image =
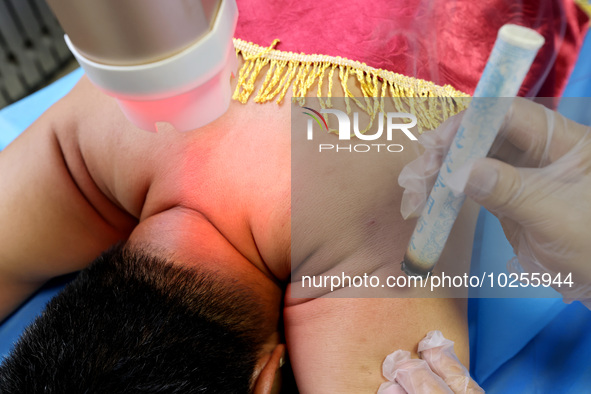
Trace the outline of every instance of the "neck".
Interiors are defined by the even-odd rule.
[[[279,319],[279,310],[281,302],[282,291],[276,279],[263,264],[255,264],[242,255],[205,217],[196,211],[181,207],[175,207],[143,220],[134,230],[129,239],[132,244],[143,244],[157,252],[161,252],[174,263],[188,268],[193,267],[210,270],[231,280],[235,280],[253,289],[260,297],[261,302],[266,306],[275,319]]]

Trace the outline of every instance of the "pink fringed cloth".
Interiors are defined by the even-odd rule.
[[[499,29],[503,24],[512,23],[534,28],[544,36],[546,41],[520,91],[521,96],[559,97],[573,68],[588,25],[588,16],[573,1],[543,0],[491,0],[485,1],[463,0],[367,0],[335,2],[331,1],[277,0],[238,0],[240,16],[235,36],[235,46],[247,61],[241,72],[241,83],[233,98],[245,102],[253,93],[257,102],[281,100],[290,86],[295,96],[302,96],[327,74],[338,73],[347,80],[347,75],[356,75],[367,95],[380,94],[379,85],[390,94],[399,96],[456,97],[472,94],[485,65]],[[269,66],[265,78],[257,78],[257,74],[265,65]]]

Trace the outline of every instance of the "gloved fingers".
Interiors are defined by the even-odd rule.
[[[513,257],[507,261],[506,268],[507,268],[507,272],[512,273],[519,275],[522,273],[526,272],[523,266],[519,261],[517,257],[518,256]]]
[[[572,121],[538,103],[522,98],[516,98],[488,155],[516,166],[525,167],[542,167],[555,161],[570,150],[589,132],[589,128]]]
[[[404,219],[417,216],[421,213],[431,189],[435,181],[443,159],[436,152],[426,151],[425,153],[405,166],[401,172],[398,179],[399,185],[405,189],[403,193],[401,205],[401,214]]]
[[[404,190],[401,203],[401,215],[404,220],[411,218],[417,218],[421,213],[425,205],[426,200],[428,196],[428,193],[424,193]]]
[[[490,150],[488,156],[493,157],[517,167],[540,167],[543,154],[547,145],[548,138],[548,134],[553,134],[553,128],[548,128],[549,123],[547,119],[546,112],[544,107],[529,100],[521,98],[515,98],[510,108],[505,117],[504,121]]]
[[[444,380],[444,381],[454,393],[482,393],[484,392],[476,382],[471,377],[469,372],[459,360],[456,355],[453,348],[454,342],[445,338],[439,330],[429,332],[425,338],[419,343],[418,350],[420,357],[427,362],[432,371]]]
[[[377,394],[407,394],[407,393],[398,383],[389,381],[381,384],[378,390]]]
[[[399,384],[408,394],[423,393],[452,393],[447,384],[438,376],[432,371],[426,361],[419,359],[414,359],[410,358],[410,352],[406,351],[398,350],[387,357],[383,364],[383,376],[390,381]]]
[[[502,219],[506,216],[522,225],[531,223],[540,217],[540,200],[537,196],[541,195],[544,187],[553,187],[544,183],[545,179],[541,179],[537,184],[526,181],[536,175],[541,169],[519,169],[498,160],[489,158],[473,160],[451,175],[448,179],[448,186],[456,193],[463,193]],[[558,210],[558,207],[544,206],[543,209]]]
[[[562,243],[565,249],[574,246],[573,250],[586,249],[587,243],[581,244],[581,231],[571,232],[570,228],[585,226],[581,222],[589,220],[591,213],[587,199],[580,197],[591,192],[591,184],[588,174],[591,170],[591,140],[577,146],[567,154],[549,166],[540,169],[524,168],[516,168],[503,162],[489,158],[475,160],[460,168],[449,176],[447,184],[454,193],[463,193],[493,213],[500,219],[509,241],[517,250],[520,232],[532,233],[529,237],[538,247],[533,249],[546,252],[550,246]],[[571,223],[571,227],[566,227],[564,223]],[[561,251],[557,256],[562,255],[565,251]]]
[[[572,157],[576,160],[585,160],[586,154],[572,155],[574,150],[591,138],[591,129],[566,119],[559,114],[529,100],[518,98],[510,110],[503,127],[489,154],[513,166],[537,168],[560,161],[567,157]],[[424,207],[427,198],[437,177],[438,171],[460,124],[463,112],[446,120],[435,130],[426,132],[418,138],[426,150],[421,156],[406,166],[400,173],[399,183],[404,189],[401,205],[401,213],[404,218],[418,217]],[[470,167],[464,166],[464,174],[457,170],[453,176],[466,182],[470,171]],[[489,172],[488,187],[494,181],[494,166]],[[482,189],[479,184],[475,189]],[[568,165],[562,167],[569,170]],[[504,185],[509,184],[503,180]]]
[[[436,129],[432,130],[426,131],[418,137],[418,140],[426,150],[434,150],[440,152],[444,156],[446,155],[459,127],[465,113],[463,110],[462,112],[450,117],[440,124]]]
[[[424,360],[416,359],[411,359],[404,365],[400,367],[395,381],[400,384],[405,389],[407,393],[412,394],[430,393],[437,394],[451,394],[453,392],[443,380],[442,378],[435,374]]]
[[[530,156],[529,152],[524,151],[518,148],[511,142],[499,136],[498,136],[490,150],[487,156],[510,164],[516,167],[523,167],[536,168],[540,167],[541,159],[534,155]]]
[[[591,297],[591,271],[589,267],[589,256],[591,252],[587,229],[591,214],[591,208],[588,197],[591,191],[591,128],[577,124],[537,104],[524,100],[516,100],[516,108],[512,110],[501,136],[506,138],[496,155],[507,162],[488,158],[475,160],[457,169],[446,179],[446,183],[454,193],[464,193],[496,215],[501,221],[504,230],[518,258],[519,264],[514,261],[507,267],[514,272],[538,273],[542,283],[553,287],[564,296],[565,300],[578,299],[588,301]],[[559,274],[572,280],[568,286],[555,283],[549,280]],[[515,162],[535,168],[515,168]]]

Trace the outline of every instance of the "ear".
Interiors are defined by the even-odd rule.
[[[280,368],[283,364],[283,359],[285,356],[285,344],[278,344],[272,351],[256,380],[254,387],[254,394],[265,394],[278,393],[281,383],[281,379]]]

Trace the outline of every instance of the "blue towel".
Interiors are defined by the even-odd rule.
[[[0,362],[9,353],[12,346],[16,342],[23,331],[42,311],[47,303],[68,283],[77,275],[71,274],[56,278],[47,283],[42,289],[37,292],[25,303],[17,310],[10,315],[0,326]]]
[[[32,123],[54,103],[67,94],[81,77],[84,72],[79,68],[43,89],[16,102],[7,107],[0,110],[0,150],[4,149],[7,145]]]

